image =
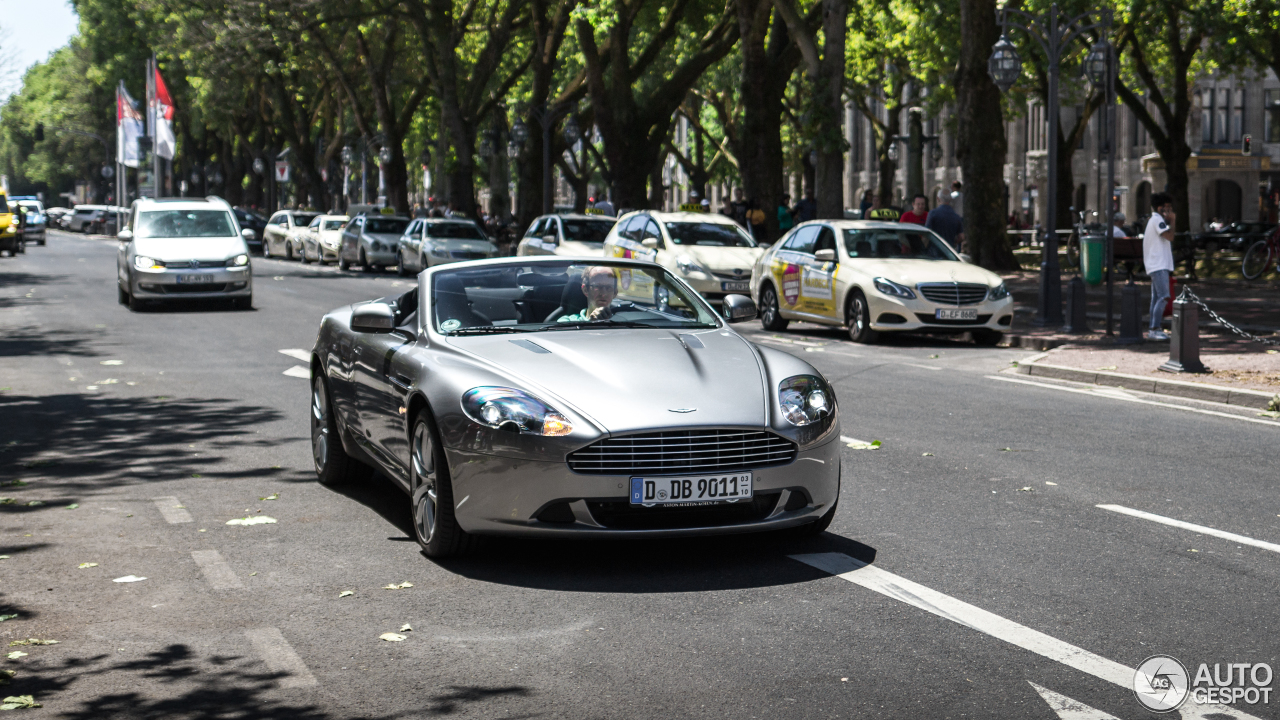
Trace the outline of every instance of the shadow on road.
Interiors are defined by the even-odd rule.
[[[51,355],[68,355],[82,357],[96,356],[100,353],[90,345],[98,338],[80,332],[32,327],[7,329],[0,338],[0,357],[17,357]]]

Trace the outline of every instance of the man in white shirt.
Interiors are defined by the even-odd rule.
[[[1170,294],[1170,277],[1174,267],[1172,248],[1176,215],[1173,209],[1172,198],[1164,193],[1156,193],[1151,198],[1153,213],[1148,221],[1143,238],[1144,267],[1152,282],[1148,340],[1166,341],[1170,337],[1161,330],[1163,312]]]

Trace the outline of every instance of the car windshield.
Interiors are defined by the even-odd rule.
[[[317,214],[296,213],[294,216],[294,222],[295,226],[307,226],[319,215]]]
[[[666,227],[674,245],[692,245],[753,248],[757,246],[755,240],[738,225],[703,222],[667,222]]]
[[[168,209],[162,210],[140,212],[134,233],[136,238],[170,238],[231,237],[236,235],[230,213],[224,210],[185,210]]]
[[[433,277],[431,297],[435,327],[439,332],[452,335],[547,332],[586,329],[647,328],[717,328],[716,314],[699,298],[687,290],[662,268],[629,266],[602,261],[598,263],[505,263],[483,267],[437,272]]]
[[[938,236],[929,231],[900,229],[846,229],[844,233],[845,247],[849,258],[891,258],[937,260],[958,260],[957,256]]]
[[[442,223],[429,223],[426,228],[427,236],[432,238],[453,239],[464,239],[485,240],[484,235],[475,224],[468,222],[444,222]]]
[[[346,221],[338,219],[324,220],[322,230],[331,231],[342,229]]]
[[[603,243],[607,235],[614,225],[614,221],[562,219],[561,222],[565,239],[569,241],[596,243]]]

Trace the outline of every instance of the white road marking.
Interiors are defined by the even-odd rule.
[[[294,366],[284,371],[283,374],[287,376],[310,380],[311,376],[309,368],[302,366]]]
[[[1033,682],[1027,681],[1046,702],[1061,720],[1120,720],[1114,716],[1086,705],[1075,700],[1045,688]]]
[[[1143,399],[1126,394],[1123,398],[1120,394],[1090,389],[1075,388],[1008,377],[989,375],[985,378],[1008,382],[1088,395],[1095,397],[1101,397],[1135,403],[1151,405],[1238,420],[1276,427],[1280,427],[1280,423],[1262,419],[1198,408]]]
[[[1095,654],[873,566],[841,553],[815,553],[788,556],[794,559],[853,583],[1030,651],[1121,687],[1131,693],[1135,673],[1134,669]],[[1184,719],[1206,717],[1215,713],[1223,719],[1260,720],[1251,715],[1222,705],[1195,706],[1189,701],[1181,710]]]
[[[253,644],[256,650],[271,671],[286,675],[278,680],[279,687],[284,688],[310,687],[317,684],[316,679],[285,638],[279,629],[272,627],[245,630],[245,635]]]
[[[901,363],[901,364],[924,369],[937,371],[943,368],[936,366],[932,366],[914,363],[908,362]]]
[[[1271,543],[1201,525],[1186,522],[1114,504],[1098,504],[1098,508],[1135,517],[1166,525],[1220,538],[1244,545],[1248,545],[1280,553],[1280,544]]]
[[[282,349],[277,352],[304,362],[309,362],[311,356],[308,351],[301,349]]]
[[[217,550],[198,550],[191,553],[194,561],[200,567],[211,587],[216,590],[235,589],[243,589],[244,585]]]
[[[187,510],[181,507],[181,503],[174,496],[152,497],[154,503],[164,519],[170,524],[187,523],[193,522],[193,518]]]
[[[847,444],[869,444],[869,441],[864,441],[842,435],[840,438],[841,441]]]

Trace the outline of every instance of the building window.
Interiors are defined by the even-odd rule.
[[[1265,121],[1265,141],[1271,143],[1280,143],[1280,89],[1270,89],[1265,91],[1264,115]]]
[[[1242,87],[1234,92],[1234,104],[1231,111],[1232,112],[1231,129],[1232,132],[1231,141],[1235,143],[1242,142],[1245,131],[1245,93]]]
[[[1202,89],[1200,93],[1201,107],[1202,143],[1213,143],[1213,99],[1214,91],[1211,89]]]
[[[1228,107],[1229,109],[1232,94],[1230,90],[1224,89],[1219,89],[1215,91],[1214,134],[1215,142],[1220,143],[1225,143],[1229,142],[1228,135]]]
[[[1131,134],[1131,145],[1136,148],[1144,148],[1148,143],[1148,134],[1145,126],[1136,113],[1129,111]]]

